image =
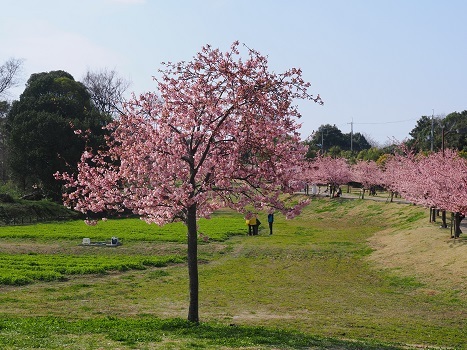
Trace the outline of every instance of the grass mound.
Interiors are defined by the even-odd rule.
[[[16,200],[8,196],[7,199],[3,198],[0,202],[0,226],[5,225],[10,225],[29,224],[46,221],[75,219],[79,217],[79,213],[70,210],[59,204],[45,200],[38,201]],[[7,196],[3,194],[3,197]]]

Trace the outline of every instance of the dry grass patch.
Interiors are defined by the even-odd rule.
[[[368,258],[374,263],[384,269],[393,269],[405,276],[415,276],[424,283],[430,286],[430,289],[425,289],[427,293],[435,294],[438,288],[444,290],[450,289],[458,291],[463,297],[467,297],[467,239],[462,234],[460,239],[450,239],[449,229],[440,229],[436,223],[429,223],[427,218],[421,219],[416,227],[407,230],[393,229],[386,229],[372,236],[369,240],[370,246],[376,250]]]

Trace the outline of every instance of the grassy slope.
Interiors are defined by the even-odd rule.
[[[277,336],[276,343],[268,345],[258,328],[249,327],[263,326],[304,332],[313,335],[345,339],[360,339],[367,343],[373,340],[407,344],[427,344],[461,348],[467,341],[464,325],[467,302],[461,286],[454,285],[448,280],[439,279],[428,287],[423,275],[411,273],[410,267],[398,266],[383,270],[373,260],[368,240],[381,231],[387,237],[414,230],[426,230],[426,235],[435,233],[436,228],[427,223],[425,210],[413,206],[356,200],[325,200],[313,202],[297,219],[287,221],[277,214],[274,236],[267,235],[265,228],[260,236],[248,237],[241,216],[227,211],[220,213],[211,221],[200,223],[201,230],[215,240],[200,245],[200,314],[203,321],[219,323],[216,334],[231,333],[231,338],[247,336],[250,342],[243,343],[227,342],[228,347],[279,348],[280,340],[291,348],[309,347],[324,348],[348,348],[352,343],[341,344],[337,341],[309,339],[294,342],[289,334],[278,335],[272,331],[265,338]],[[70,329],[66,335],[52,332],[53,336],[46,347],[60,346],[67,341],[76,346],[86,338],[101,346],[107,341],[109,349],[116,348],[114,341],[123,340],[129,346],[136,344],[142,348],[191,348],[190,342],[200,348],[216,348],[216,337],[211,330],[201,331],[201,341],[182,326],[159,339],[143,338],[145,317],[185,318],[187,310],[187,274],[185,265],[174,265],[163,269],[135,270],[104,275],[76,276],[65,282],[38,283],[22,287],[0,286],[0,312],[5,318],[3,337],[10,346],[10,339],[22,339],[36,327],[44,329],[43,319],[30,319],[26,316],[52,316],[82,322],[104,322],[102,317],[121,317],[117,323],[121,326],[135,316],[143,317],[141,323],[132,326],[132,333],[142,341],[119,339],[93,331],[77,335]],[[40,253],[73,254],[101,254],[141,255],[184,254],[183,227],[169,226],[163,229],[133,221],[123,220],[88,228],[82,224],[31,226],[29,230],[25,228],[0,228],[0,251],[22,254],[35,250]],[[100,239],[114,235],[124,238],[124,245],[114,250],[78,247],[77,242],[86,235]],[[11,335],[9,322],[15,322],[19,333]],[[226,237],[235,232],[243,234],[223,241]],[[232,331],[229,323],[238,326]],[[21,347],[34,347],[25,343]]]
[[[57,220],[58,218],[71,219],[79,217],[78,213],[67,209],[62,205],[45,200],[38,201],[20,200],[13,200],[10,202],[0,202],[0,226],[12,224],[19,224],[23,223],[25,224],[51,220]]]

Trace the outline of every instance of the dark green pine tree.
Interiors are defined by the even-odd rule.
[[[53,71],[41,73],[32,74],[27,83],[24,91],[21,95],[19,101],[14,101],[11,109],[7,117],[7,123],[9,158],[9,164],[12,177],[22,191],[28,193],[34,188],[39,188],[47,198],[60,201],[61,195],[60,184],[54,179],[53,174],[58,171],[62,172],[67,169],[68,164],[72,166],[77,163],[85,147],[85,142],[81,136],[75,134],[75,129],[91,130],[93,136],[90,145],[96,147],[103,142],[103,132],[102,127],[109,121],[109,117],[98,112],[92,102],[88,92],[83,84],[74,80],[73,76],[63,71]]]

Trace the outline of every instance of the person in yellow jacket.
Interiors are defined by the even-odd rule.
[[[246,221],[246,225],[248,226],[248,235],[250,235],[251,237],[252,233],[252,229],[249,223],[249,219],[244,220]]]
[[[248,231],[248,235],[258,235],[258,227],[260,223],[258,219],[257,220],[257,215],[256,213],[254,214],[250,212],[249,212],[245,215],[245,219],[246,225],[248,225],[249,230]]]
[[[249,228],[250,226],[249,232],[252,231],[252,235],[257,235],[258,233],[258,226],[257,222],[258,222],[256,214],[253,214],[250,219],[249,222]]]

